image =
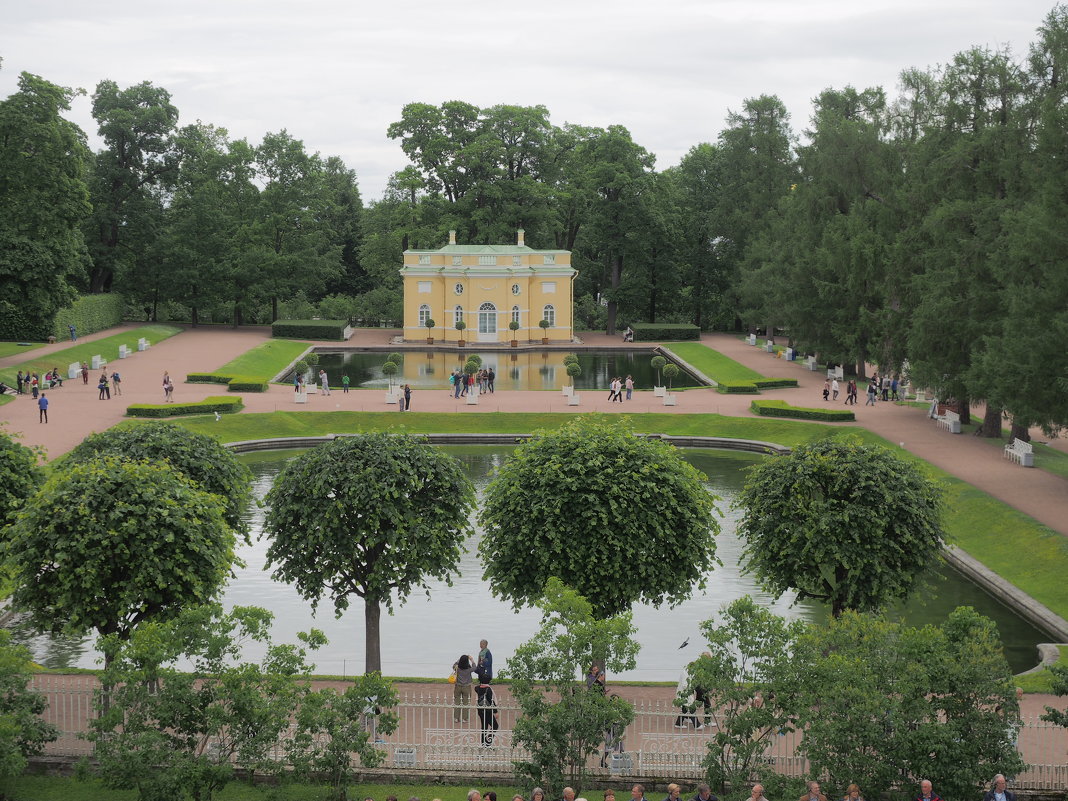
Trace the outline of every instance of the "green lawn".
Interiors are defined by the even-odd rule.
[[[1040,444],[1034,444],[1033,449],[1035,458],[1034,462],[1035,468],[1043,470],[1068,480],[1068,454],[1050,447]],[[992,446],[1003,450],[1008,443],[1010,433],[1008,429],[1003,429],[1003,439],[980,438]],[[962,426],[962,433],[973,433],[979,427],[978,423],[967,426]]]
[[[0,379],[10,386],[14,385],[18,370],[34,372],[41,374],[56,366],[65,379],[68,364],[76,361],[89,363],[93,355],[101,355],[111,364],[118,361],[118,347],[124,344],[135,349],[139,338],[144,337],[153,345],[180,332],[182,329],[174,326],[159,324],[150,324],[129,331],[82,344],[74,344],[70,347],[28,360],[17,365],[0,370]]]
[[[1047,667],[1034,673],[1022,676],[1017,676],[1016,680],[1017,686],[1021,687],[1028,693],[1052,693],[1052,675]],[[1060,657],[1056,665],[1068,665],[1068,645],[1059,645]]]
[[[81,780],[63,777],[24,776],[0,784],[6,798],[16,801],[134,801],[137,797],[136,791],[109,790],[96,780]],[[499,801],[509,801],[516,792],[523,792],[512,787],[487,785],[473,779],[470,784],[455,786],[442,785],[354,784],[349,787],[348,798],[357,800],[369,797],[381,801],[391,794],[404,801],[414,795],[424,801],[466,801],[468,790],[475,786],[484,793],[491,790],[496,791]],[[214,797],[220,801],[319,801],[326,797],[326,787],[301,784],[287,785],[283,787],[253,786],[241,783],[232,783]]]
[[[865,443],[881,445],[919,464],[945,487],[946,527],[952,542],[1063,617],[1068,617],[1068,550],[1068,539],[961,480],[913,456],[892,443],[859,427],[767,419],[737,418],[708,414],[682,415],[637,414],[628,416],[635,430],[646,433],[743,438],[794,446],[823,437],[857,437]],[[215,423],[214,418],[198,417],[174,422],[226,442],[284,436],[309,436],[377,430],[418,433],[521,433],[560,426],[571,417],[566,413],[547,414],[477,413],[464,414],[432,413],[278,412],[266,414],[238,414]]]
[[[672,343],[669,348],[674,353],[710,378],[719,383],[728,382],[751,381],[765,376],[741,364],[713,349],[699,343]]]
[[[308,348],[309,342],[277,339],[268,341],[251,349],[235,359],[212,372],[223,374],[255,377],[267,382],[279,373]]]
[[[13,342],[0,342],[0,358],[6,357],[20,353],[32,351],[43,346],[43,343],[33,343],[23,346]]]

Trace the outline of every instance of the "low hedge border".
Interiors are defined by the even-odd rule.
[[[782,400],[753,400],[749,408],[756,414],[762,416],[811,420],[826,422],[848,422],[855,421],[855,412],[843,410],[795,407]]]
[[[244,407],[240,398],[221,396],[212,396],[200,401],[181,403],[149,404],[133,404],[127,408],[127,415],[133,417],[155,418],[188,415],[207,414],[216,412],[223,413],[236,413]]]
[[[632,323],[631,327],[634,332],[634,341],[695,341],[700,339],[700,329],[697,325],[685,324]]]
[[[798,380],[790,378],[762,378],[760,379],[755,379],[752,383],[759,389],[784,388],[794,388],[798,387]]]
[[[268,383],[255,376],[247,376],[237,375],[232,376],[228,384],[228,391],[233,392],[266,392],[268,388]]]
[[[322,340],[346,340],[346,331],[349,327],[348,321],[344,320],[279,320],[272,323],[272,337],[283,338]]]
[[[234,377],[231,375],[215,373],[194,373],[186,375],[186,383],[192,383],[229,384]]]
[[[758,386],[752,381],[720,381],[716,388],[718,392],[729,394],[759,394]]]

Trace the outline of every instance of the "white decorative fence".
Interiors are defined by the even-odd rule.
[[[518,710],[505,687],[498,687],[498,729],[491,732],[493,737],[486,743],[477,706],[458,707],[453,704],[451,692],[432,693],[400,692],[399,724],[395,733],[375,737],[388,755],[385,767],[392,770],[444,772],[475,775],[512,774],[512,761],[526,756],[511,740]],[[704,776],[702,765],[708,743],[717,731],[713,725],[696,730],[690,721],[678,721],[679,709],[661,701],[636,701],[634,720],[625,731],[620,745],[602,767],[599,754],[590,758],[590,773],[651,779],[698,780]],[[61,731],[60,738],[46,748],[45,755],[70,757],[92,754],[92,744],[81,738],[91,718],[96,677],[89,675],[37,675],[34,685],[50,703],[44,717]],[[1022,756],[1030,766],[1012,782],[1016,788],[1063,790],[1068,784],[1068,730],[1036,718],[1026,719],[1017,741]],[[799,750],[803,736],[798,731],[774,735],[763,760],[784,776],[805,776],[808,770],[807,760]]]

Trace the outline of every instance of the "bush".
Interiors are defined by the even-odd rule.
[[[752,383],[759,389],[765,389],[791,387],[797,388],[798,384],[797,379],[787,378],[761,378],[754,379]]]
[[[761,416],[801,419],[829,422],[846,422],[855,420],[855,412],[838,409],[830,409],[795,407],[782,400],[753,400],[750,407],[753,412]]]
[[[78,335],[95,333],[118,325],[123,321],[124,299],[120,294],[106,294],[88,295],[80,297],[69,307],[57,311],[53,325],[53,333],[58,339],[69,338],[68,324],[74,324]]]
[[[644,323],[634,323],[630,326],[634,332],[634,341],[675,341],[698,340],[700,336],[700,330],[698,326],[690,324]]]
[[[272,324],[272,336],[282,338],[325,340],[345,340],[345,331],[348,326],[348,320],[278,320]]]
[[[728,394],[758,394],[759,391],[755,383],[751,381],[724,381],[718,383],[717,391]]]
[[[228,387],[228,392],[266,392],[268,388],[268,384],[260,378],[255,376],[233,376],[229,382]]]
[[[34,309],[28,308],[26,304],[14,305],[6,301],[0,301],[0,341],[20,341],[43,342],[52,332],[52,321],[42,316]]]
[[[243,408],[240,398],[221,396],[212,396],[201,401],[181,403],[149,404],[133,404],[127,408],[127,415],[134,417],[156,418],[185,415],[220,413],[235,413]]]
[[[186,375],[186,383],[192,383],[229,384],[233,377],[232,375],[215,373],[194,373]]]

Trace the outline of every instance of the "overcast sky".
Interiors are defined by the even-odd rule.
[[[94,0],[0,0],[0,96],[11,95],[22,70],[90,93],[105,77],[125,86],[147,80],[170,91],[183,125],[199,119],[227,128],[233,137],[258,142],[264,133],[285,128],[312,151],[339,156],[357,172],[364,200],[378,199],[390,174],[407,164],[398,143],[385,136],[407,102],[439,103],[457,98],[482,107],[498,104],[546,105],[555,124],[625,125],[636,141],[657,155],[657,168],[672,166],[696,143],[715,140],[728,110],[737,110],[745,97],[777,93],[789,109],[795,131],[807,127],[813,97],[826,87],[883,85],[892,97],[902,68],[934,65],[973,45],[1008,46],[1022,56],[1053,0],[610,0],[537,0],[525,3],[485,0],[458,0],[452,3],[421,0],[214,0],[98,2]],[[87,97],[77,99],[71,116],[99,147]]]

